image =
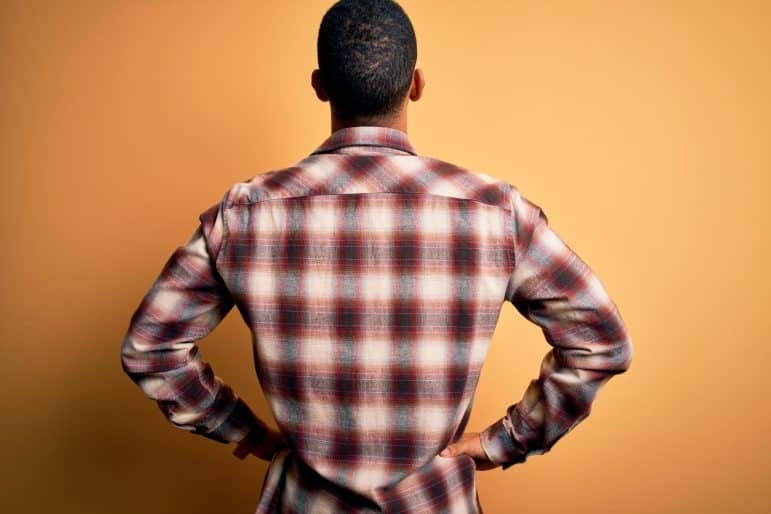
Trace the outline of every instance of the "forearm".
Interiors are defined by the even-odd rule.
[[[155,401],[164,415],[174,426],[203,436],[221,443],[238,442],[248,434],[263,430],[265,425],[238,396],[231,387],[215,375],[210,365],[202,360],[197,346],[191,342],[179,342],[167,341],[163,344],[154,344],[136,328],[126,335],[121,350],[121,360],[124,372],[141,388],[147,397]]]
[[[542,362],[538,378],[531,381],[520,401],[510,406],[504,416],[482,432],[483,447],[491,460],[505,469],[514,464],[523,462],[531,455],[543,454],[551,449],[555,443],[574,428],[590,414],[592,404],[598,392],[611,377],[625,371],[629,366],[632,351],[631,340],[626,333],[617,314],[604,313],[604,317],[597,317],[598,326],[613,327],[616,338],[605,342],[587,342],[574,348],[554,348],[547,353]]]

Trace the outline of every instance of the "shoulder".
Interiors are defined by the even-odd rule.
[[[259,173],[244,180],[231,184],[223,199],[223,208],[228,209],[233,207],[251,204],[264,200],[281,196],[303,195],[308,188],[305,181],[298,177],[305,167],[301,161],[300,163],[283,168],[271,170]]]
[[[433,157],[421,157],[427,169],[436,175],[436,179],[430,184],[431,192],[445,192],[452,195],[470,199],[502,208],[506,210],[511,210],[512,197],[517,191],[517,187],[505,180],[480,170]]]

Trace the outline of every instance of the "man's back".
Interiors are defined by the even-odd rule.
[[[255,363],[267,401],[291,448],[275,458],[267,477],[261,507],[265,513],[287,508],[301,512],[371,510],[378,504],[390,511],[428,511],[477,512],[473,461],[469,456],[446,460],[437,454],[462,434],[471,409],[473,396],[511,273],[512,219],[508,212],[509,196],[505,183],[434,159],[417,156],[402,132],[380,127],[352,127],[337,132],[311,155],[291,168],[264,174],[232,188],[224,212],[227,241],[220,250],[217,265],[254,337]]]

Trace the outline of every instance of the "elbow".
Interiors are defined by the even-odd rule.
[[[586,359],[584,369],[591,369],[612,375],[626,372],[631,366],[634,350],[633,342],[623,321],[617,311],[609,312],[601,312],[602,315],[597,317],[591,327],[588,340],[591,340],[581,357]]]
[[[141,364],[141,351],[136,346],[135,342],[130,333],[127,333],[120,345],[120,361],[123,372],[132,378],[134,374],[138,369]]]
[[[626,371],[630,368],[633,356],[634,350],[634,346],[631,338],[628,335],[622,347],[623,351],[622,366],[622,371]]]
[[[616,354],[615,357],[618,364],[619,372],[625,372],[630,368],[633,357],[634,349],[633,342],[625,323],[616,309],[616,321],[618,338],[617,339],[619,342],[615,350]]]
[[[634,348],[632,340],[627,333],[621,340],[620,338],[613,349],[612,356],[613,369],[615,373],[623,373],[629,370],[633,358]]]
[[[634,350],[633,342],[625,323],[615,306],[610,315],[606,317],[605,332],[608,341],[614,341],[611,347],[609,358],[611,367],[615,373],[622,373],[627,371],[631,366]]]

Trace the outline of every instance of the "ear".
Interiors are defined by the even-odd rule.
[[[421,68],[416,68],[413,73],[412,83],[410,87],[409,96],[410,100],[415,101],[419,100],[422,96],[423,90],[425,86],[425,80],[423,72]]]
[[[317,98],[323,102],[325,102],[329,100],[326,92],[321,80],[320,69],[316,69],[312,71],[311,80],[311,84],[316,94]]]

